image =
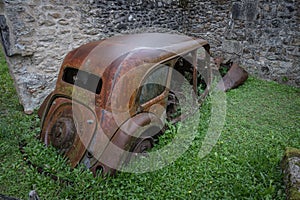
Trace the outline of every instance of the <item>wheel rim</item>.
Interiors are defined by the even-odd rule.
[[[126,160],[125,164],[127,164],[132,160],[142,156],[143,157],[147,157],[147,151],[153,147],[154,145],[154,141],[152,137],[147,138],[137,139],[137,142],[134,144],[136,144],[130,154]]]

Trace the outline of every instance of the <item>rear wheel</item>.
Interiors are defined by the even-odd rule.
[[[134,145],[131,151],[129,152],[131,152],[126,160],[125,164],[127,164],[132,160],[134,160],[140,157],[147,157],[147,153],[152,147],[153,149],[154,143],[154,139],[152,137],[148,137],[146,138],[141,138],[137,139],[137,140]]]
[[[154,145],[154,141],[152,137],[148,138],[138,139],[138,141],[132,152],[135,153],[141,153],[141,154],[146,156],[148,150],[152,148]]]

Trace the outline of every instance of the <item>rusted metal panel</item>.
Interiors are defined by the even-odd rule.
[[[236,63],[233,63],[226,75],[223,77],[224,85],[224,91],[228,91],[228,90],[236,88],[242,84],[246,81],[248,77],[248,73]]]

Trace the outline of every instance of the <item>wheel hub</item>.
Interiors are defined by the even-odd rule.
[[[61,150],[62,152],[66,152],[72,145],[74,141],[76,134],[76,128],[73,119],[69,117],[60,117],[55,123],[51,129],[50,140],[52,145],[57,148]]]

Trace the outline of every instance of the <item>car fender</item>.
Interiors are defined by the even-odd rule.
[[[45,116],[45,115],[48,111],[49,107],[49,103],[52,102],[49,100],[51,100],[54,93],[53,90],[45,99],[38,110],[37,115],[38,113],[38,116],[41,120],[41,124],[42,126]]]
[[[104,168],[104,171],[112,171],[110,170],[105,170],[105,168],[112,169],[118,169],[124,162],[129,155],[136,141],[140,137],[152,137],[158,134],[163,127],[163,123],[159,117],[152,113],[139,113],[122,124],[113,136],[110,143],[108,144],[100,158],[100,161],[102,165],[101,167]],[[97,169],[97,166],[92,167]]]

